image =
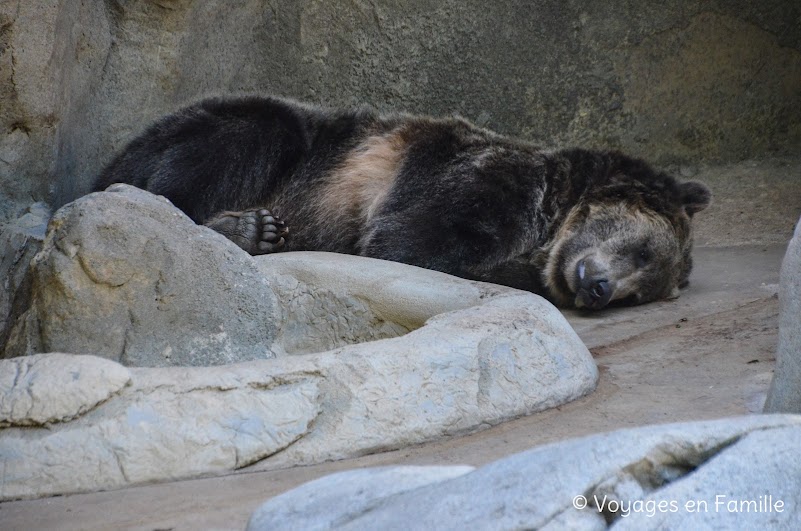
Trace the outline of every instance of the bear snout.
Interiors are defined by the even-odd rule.
[[[614,291],[613,286],[605,275],[598,272],[593,272],[591,267],[588,268],[588,263],[584,260],[580,260],[577,265],[576,270],[576,282],[577,290],[575,302],[576,307],[584,307],[590,309],[596,310],[604,308],[610,301]]]

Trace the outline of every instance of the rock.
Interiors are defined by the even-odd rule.
[[[26,209],[21,217],[5,225],[0,233],[0,279],[4,279],[0,288],[0,345],[5,345],[13,322],[26,310],[29,302],[31,280],[28,267],[33,257],[41,248],[51,211],[45,203],[35,203]]]
[[[328,253],[288,253],[254,259],[217,233],[193,223],[164,199],[128,186],[116,185],[65,206],[53,216],[43,247],[32,262],[32,303],[16,322],[5,354],[24,345],[102,357],[46,354],[1,361],[0,384],[7,392],[0,405],[0,454],[4,455],[0,499],[75,492],[229,471],[259,462],[258,468],[276,468],[356,456],[472,431],[561,404],[593,391],[599,374],[589,352],[558,310],[539,295],[463,279],[399,263]]]
[[[106,192],[88,195],[62,208],[53,216],[44,246],[32,263],[32,298],[29,310],[17,320],[5,350],[5,358],[39,352],[91,353],[129,366],[214,365],[275,356],[270,347],[278,318],[275,296],[249,256],[214,231],[197,225],[165,199],[126,185],[114,185]]]
[[[400,336],[423,326],[427,320],[439,314],[480,305],[492,298],[504,294],[524,294],[509,288],[485,283],[468,281],[449,275],[408,265],[369,258],[319,252],[293,252],[255,257],[257,266],[281,301],[283,320],[278,329],[276,340],[282,350],[291,354],[319,352],[346,345]],[[551,306],[538,298],[527,299],[538,306]],[[545,309],[551,317],[557,315]]]
[[[597,381],[597,369],[589,353],[555,308],[535,295],[515,291],[484,300],[482,305],[441,314],[428,320],[424,326],[402,337],[342,347],[325,353],[279,358],[271,363],[278,371],[294,370],[319,371],[331,387],[331,400],[323,406],[324,416],[317,422],[316,430],[259,467],[267,468],[312,463],[398,448],[423,441],[469,432],[513,418],[556,406],[584,395],[594,389]]]
[[[320,297],[338,307],[354,311],[320,321],[317,344],[336,344],[332,350],[212,367],[130,368],[131,383],[83,416],[43,427],[0,429],[0,455],[5,456],[6,474],[0,478],[0,500],[88,491],[146,482],[226,472],[256,463],[251,469],[279,468],[361,455],[469,432],[570,401],[593,391],[599,374],[591,356],[559,311],[534,294],[470,281],[403,264],[328,253],[289,253],[259,260],[258,266],[287,299],[296,301],[295,311],[282,313],[275,343],[281,347],[286,328],[314,333]],[[352,338],[370,337],[369,325],[409,330],[405,335],[347,345]],[[70,374],[72,363],[70,357],[43,355],[55,374]],[[20,359],[0,363],[0,381],[14,381]],[[338,331],[355,331],[338,341],[331,338]],[[26,381],[20,381],[14,391],[23,395]]]
[[[0,222],[6,205],[25,204],[32,198],[52,203],[53,191],[70,190],[80,182],[87,184],[92,174],[82,173],[81,166],[108,153],[106,142],[100,140],[99,130],[91,124],[96,121],[100,110],[98,92],[106,74],[116,75],[107,70],[107,60],[114,38],[110,21],[113,16],[103,4],[23,4],[3,2],[0,7],[0,99],[3,103],[0,114]],[[135,76],[128,78],[127,83],[136,84]]]
[[[265,502],[253,515],[248,530],[305,528],[390,529],[605,529],[609,526],[638,529],[720,528],[755,529],[797,529],[801,523],[801,479],[794,464],[801,435],[801,416],[771,415],[635,428],[550,444],[496,461],[472,472],[394,494],[388,492],[395,475],[405,472],[401,467],[372,474],[363,470],[344,472],[316,480]],[[352,492],[364,492],[353,504]],[[385,477],[388,484],[381,486],[380,477]],[[745,504],[720,505],[733,501]]]
[[[38,425],[70,420],[90,410],[119,391],[131,381],[128,370],[117,364],[97,357],[62,354],[50,354],[22,357],[0,361],[0,427]]]
[[[419,308],[426,317],[412,324],[400,322],[393,314],[382,311],[379,293],[373,290],[373,286],[361,280],[372,273],[380,277],[391,275],[396,271],[396,263],[321,252],[294,252],[255,257],[256,265],[267,280],[280,302],[282,320],[278,325],[273,349],[290,354],[303,354],[321,352],[347,345],[401,336],[423,325],[424,321],[437,313],[426,312],[429,308]],[[427,283],[431,278],[427,273],[417,274],[416,268],[404,268],[399,269],[405,276],[405,288],[410,291],[417,289],[417,282]],[[441,275],[445,277],[443,287],[471,289],[448,275]],[[479,294],[484,290],[473,289],[468,300],[477,305]]]
[[[463,475],[475,469],[470,466],[405,466],[371,468],[334,474],[306,484],[292,491],[292,495],[285,498],[286,504],[274,499],[267,510],[257,510],[252,516],[248,524],[247,530],[276,529],[291,524],[292,529],[329,529],[337,526],[341,519],[347,520],[365,512],[384,498]],[[342,507],[342,499],[348,499],[347,510]]]
[[[795,233],[788,246],[781,268],[779,293],[780,305],[779,336],[774,377],[769,390],[765,406],[765,412],[778,412],[801,413],[801,218],[795,227]]]
[[[0,431],[0,455],[4,464],[0,478],[0,500],[107,489],[159,480],[175,479],[228,471],[245,466],[282,449],[306,433],[319,412],[319,378],[313,374],[283,374],[278,378],[271,376],[266,367],[239,368],[234,367],[130,369],[131,384],[89,413],[74,420],[50,425],[45,428],[7,428]],[[75,358],[82,358],[83,367],[97,371],[115,363],[91,356],[68,356],[48,354],[38,359],[49,364],[49,370],[69,374]],[[8,374],[11,359],[0,362],[0,374]],[[34,406],[53,397],[33,396]],[[117,374],[127,370],[117,364]]]
[[[798,472],[797,460],[801,428],[797,425],[762,430],[755,429],[735,441],[684,479],[669,484],[646,498],[654,507],[669,507],[670,511],[653,511],[647,506],[625,518],[618,517],[614,523],[618,529],[687,529],[691,528],[746,529],[798,529],[801,525],[801,478]],[[671,504],[675,500],[678,511],[672,512]]]

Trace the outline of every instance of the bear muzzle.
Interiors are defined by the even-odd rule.
[[[577,289],[575,301],[575,306],[579,308],[586,308],[594,310],[602,309],[607,306],[611,299],[614,291],[614,286],[602,272],[594,271],[591,264],[584,260],[580,260],[577,265],[576,270],[576,283]]]

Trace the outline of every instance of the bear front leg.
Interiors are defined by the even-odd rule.
[[[238,212],[222,212],[203,224],[225,236],[251,255],[259,255],[272,253],[280,251],[286,241],[289,231],[284,222],[279,219],[268,210],[264,208],[253,208]]]

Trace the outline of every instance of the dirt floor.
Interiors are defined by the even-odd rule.
[[[599,387],[592,395],[555,409],[511,421],[474,434],[349,460],[283,470],[259,470],[258,464],[232,475],[102,492],[0,504],[0,529],[243,529],[252,511],[265,499],[328,473],[351,468],[400,464],[462,464],[481,465],[534,446],[588,434],[647,424],[716,418],[760,412],[773,371],[777,332],[779,269],[785,245],[801,212],[801,162],[782,159],[725,166],[680,169],[683,176],[708,182],[717,200],[709,210],[698,215],[696,266],[691,285],[678,300],[588,314],[568,311],[566,316],[593,353],[601,372]]]

